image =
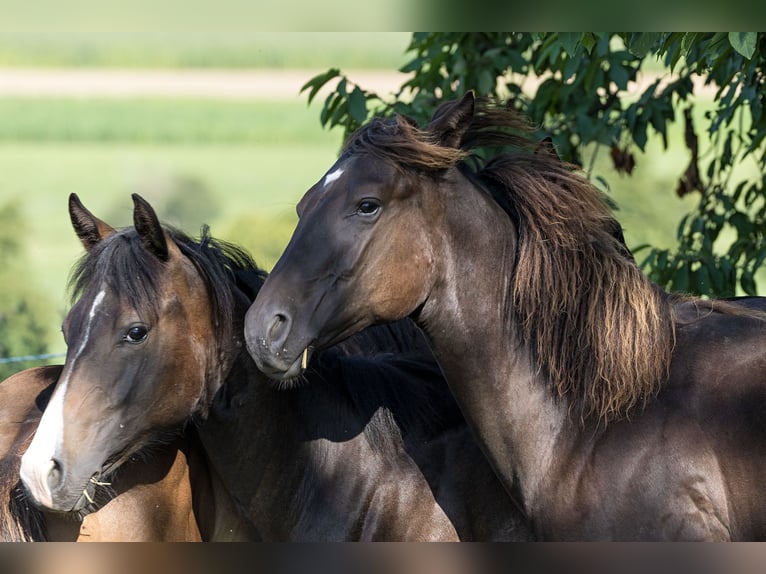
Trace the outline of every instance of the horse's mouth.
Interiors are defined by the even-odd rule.
[[[112,478],[121,465],[125,462],[134,454],[136,449],[129,449],[112,456],[102,465],[101,469],[92,474],[83,488],[79,497],[69,512],[77,513],[82,517],[98,510],[110,501],[115,495],[115,491],[112,487]]]
[[[99,471],[90,477],[77,500],[69,512],[76,513],[82,517],[96,511],[114,497],[111,487],[111,482],[104,478],[107,472]]]
[[[280,360],[278,364],[267,362],[262,363],[257,361],[258,367],[268,378],[281,382],[289,382],[299,378],[307,368],[313,351],[310,347],[306,347],[303,352],[296,357],[293,362],[287,365]]]

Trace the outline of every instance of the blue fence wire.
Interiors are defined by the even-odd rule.
[[[0,358],[0,364],[14,363],[16,362],[39,361],[47,360],[55,358],[61,358],[67,355],[64,353],[54,353],[52,354],[46,354],[32,355]]]

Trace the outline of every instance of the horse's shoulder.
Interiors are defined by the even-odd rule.
[[[25,424],[33,431],[39,421],[52,389],[61,371],[61,365],[40,367],[25,370],[12,375],[0,383],[0,457],[4,457],[20,448],[19,442],[29,438],[26,433],[18,433]]]
[[[0,396],[6,399],[10,399],[13,397],[27,397],[38,393],[51,384],[56,382],[60,374],[63,367],[62,365],[52,365],[26,369],[11,375],[0,383]]]

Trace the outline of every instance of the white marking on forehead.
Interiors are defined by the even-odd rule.
[[[105,290],[102,289],[96,296],[92,302],[88,317],[88,321],[86,327],[84,336],[72,362],[72,365],[81,354],[88,342],[93,318],[94,318],[96,310],[103,300],[105,296]]]
[[[341,177],[344,172],[343,168],[338,168],[333,171],[327,174],[324,179],[323,188],[327,188],[327,186]]]
[[[106,292],[102,289],[95,297],[90,308],[83,338],[64,375],[59,381],[49,403],[42,416],[34,437],[22,459],[20,476],[27,487],[34,491],[40,501],[44,504],[52,504],[52,498],[48,484],[47,477],[52,467],[52,460],[60,448],[63,437],[64,409],[64,399],[69,381],[77,360],[84,351],[89,339],[93,320],[97,309],[104,299]]]

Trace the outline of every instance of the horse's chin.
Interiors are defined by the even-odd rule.
[[[307,367],[312,353],[311,348],[307,348],[288,364],[284,357],[268,357],[264,358],[257,355],[253,357],[256,365],[261,372],[269,378],[280,383],[289,383],[300,382],[303,374]]]
[[[75,515],[83,518],[87,515],[98,510],[110,501],[115,496],[111,478],[115,472],[130,455],[126,453],[118,457],[113,457],[103,464],[100,470],[92,474],[85,483],[73,504],[61,502],[52,508],[45,509],[59,513]],[[66,496],[66,500],[71,501],[74,496]]]
[[[268,378],[281,383],[291,383],[299,380],[306,368],[308,359],[308,351],[305,351],[292,362],[288,365],[281,362],[279,364],[271,363],[263,363],[257,360],[257,366]]]
[[[69,512],[83,517],[97,510],[97,506],[94,499],[95,492],[89,484],[85,488],[73,507]],[[91,490],[87,495],[85,493]]]

